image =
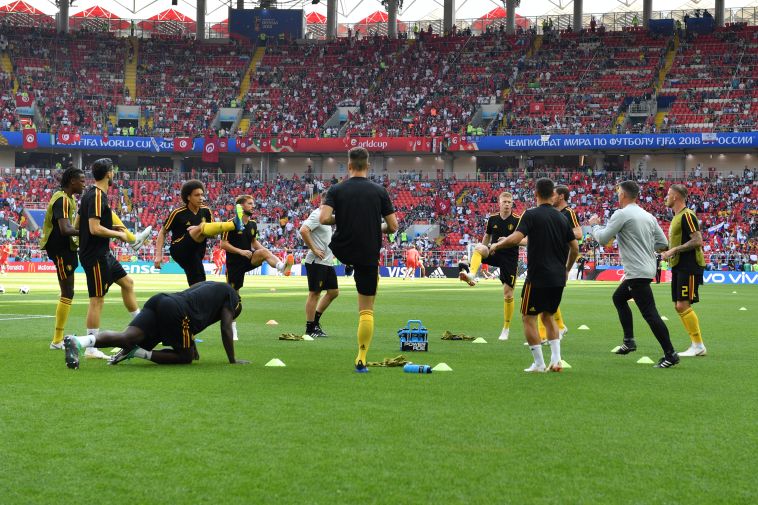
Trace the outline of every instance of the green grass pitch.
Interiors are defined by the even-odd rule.
[[[634,307],[639,351],[623,358],[609,353],[622,339],[611,297],[611,283],[569,283],[561,307],[570,330],[563,344],[563,357],[573,367],[559,374],[526,374],[521,370],[531,363],[519,319],[514,322],[510,342],[497,341],[502,321],[501,287],[497,281],[485,281],[473,289],[453,280],[381,280],[376,309],[376,331],[369,358],[372,362],[400,354],[396,332],[409,319],[421,319],[430,330],[430,353],[405,353],[413,361],[429,364],[447,363],[454,371],[412,376],[397,368],[372,368],[368,375],[354,374],[352,364],[356,349],[357,306],[353,280],[340,278],[342,293],[321,320],[330,337],[311,342],[278,341],[279,333],[304,331],[305,278],[247,278],[243,293],[244,310],[239,321],[238,358],[253,360],[247,367],[227,364],[216,325],[200,335],[200,361],[185,367],[160,366],[136,359],[111,368],[99,360],[83,360],[80,371],[66,369],[62,352],[48,350],[58,292],[53,275],[0,276],[6,291],[0,298],[0,504],[128,503],[315,504],[352,503],[577,504],[754,503],[758,495],[752,462],[757,443],[756,418],[758,290],[753,286],[703,286],[697,308],[709,354],[706,358],[684,358],[676,368],[662,371],[635,362],[644,355],[657,360],[662,352]],[[157,291],[182,290],[183,276],[134,275],[140,304]],[[653,288],[678,350],[686,348],[689,341],[669,299],[668,284]],[[129,321],[117,288],[108,295],[102,328],[122,329]],[[83,333],[87,299],[81,275],[67,333]],[[444,329],[486,338],[487,345],[439,340]],[[286,362],[286,368],[263,367],[273,357]],[[29,295],[17,294],[21,283],[32,287]]]

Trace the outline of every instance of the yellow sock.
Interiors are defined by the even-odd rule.
[[[703,344],[701,332],[699,324],[699,318],[693,309],[691,308],[679,314],[683,324],[691,339],[692,343],[697,344]]]
[[[510,298],[511,299],[504,299],[504,323],[503,327],[509,330],[511,321],[514,311],[515,306],[514,299]]]
[[[359,360],[365,365],[366,363],[367,353],[373,337],[374,329],[374,321],[373,310],[362,310],[360,313],[357,335],[358,339],[358,355],[356,359],[356,365]]]
[[[122,227],[126,228],[125,226],[116,213],[112,211],[112,222],[115,228],[116,227]],[[133,233],[127,229],[126,231],[127,239],[128,242],[132,242],[136,239]]]
[[[234,231],[236,228],[233,222],[229,221],[227,222],[218,222],[204,223],[202,230],[202,234],[207,237],[217,236],[224,232]]]
[[[541,340],[546,340],[547,338],[546,332],[546,328],[540,317],[538,315],[537,319],[539,336]]]
[[[561,314],[560,308],[558,308],[554,315],[554,319],[556,322],[558,326],[559,330],[561,330],[565,328],[566,327]]]
[[[472,255],[470,269],[470,274],[472,277],[476,276],[478,272],[481,265],[482,259],[481,253],[475,250]]]
[[[66,324],[69,314],[71,308],[72,300],[64,297],[60,297],[56,308],[55,321],[55,330],[53,339],[53,343],[58,344],[63,341],[65,324]]]

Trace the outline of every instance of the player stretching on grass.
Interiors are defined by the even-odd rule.
[[[541,318],[546,328],[551,351],[549,370],[558,372],[562,369],[559,331],[553,316],[559,306],[568,274],[578,255],[578,243],[566,219],[552,207],[554,188],[554,183],[549,179],[544,178],[537,180],[535,188],[537,207],[528,209],[522,216],[515,231],[489,247],[492,253],[502,248],[517,247],[524,238],[528,236],[527,261],[527,277],[522,290],[521,314],[526,338],[534,359],[532,365],[524,372],[542,372],[546,370],[536,319]]]
[[[515,305],[513,295],[518,271],[518,247],[498,249],[491,251],[490,245],[511,234],[516,229],[520,216],[512,213],[513,203],[513,195],[508,192],[503,192],[498,197],[499,212],[488,217],[486,230],[481,243],[475,245],[470,268],[468,272],[461,269],[458,278],[472,286],[476,284],[476,275],[482,264],[497,266],[500,272],[499,278],[503,286],[504,312],[503,327],[498,338],[502,341],[508,340],[510,327]]]
[[[189,285],[207,280],[203,264],[203,260],[207,249],[207,238],[226,232],[235,230],[243,232],[244,226],[242,219],[243,211],[239,205],[235,205],[235,217],[230,222],[213,222],[210,208],[203,204],[205,191],[203,183],[198,180],[189,180],[182,185],[181,195],[184,205],[172,211],[159,232],[156,242],[156,252],[154,260],[155,269],[161,269],[163,258],[163,249],[167,233],[171,233],[170,255],[184,271]]]
[[[252,218],[254,202],[253,197],[249,195],[241,195],[236,200],[236,207],[242,208],[242,216],[243,230],[224,231],[220,244],[220,248],[226,251],[226,261],[227,265],[226,280],[238,293],[244,284],[245,273],[254,269],[261,265],[264,261],[285,275],[289,276],[294,260],[293,255],[288,254],[286,263],[282,261],[267,249],[261,245],[257,238],[258,234],[256,222]],[[233,339],[238,340],[236,320],[233,324]]]
[[[380,250],[382,243],[382,233],[393,233],[397,231],[398,225],[393,206],[385,188],[368,180],[369,158],[368,151],[362,147],[356,147],[349,150],[348,179],[331,187],[326,195],[322,205],[319,220],[322,225],[336,224],[336,229],[329,245],[337,258],[343,263],[354,267],[354,275],[358,296],[359,321],[357,333],[358,341],[358,354],[355,361],[355,371],[359,373],[367,373],[366,358],[373,336],[374,328],[373,308],[378,284]]]
[[[96,183],[84,193],[79,210],[79,233],[80,239],[79,260],[85,272],[89,297],[86,321],[88,335],[96,335],[99,331],[101,314],[104,304],[104,297],[113,283],[119,284],[124,305],[132,316],[137,315],[139,311],[134,290],[134,283],[110,251],[110,238],[117,238],[128,243],[131,237],[125,228],[116,224],[113,213],[108,205],[107,194],[108,189],[113,183],[114,173],[112,160],[107,157],[94,161],[91,170]],[[89,347],[84,356],[105,359],[109,357],[97,349]]]
[[[227,283],[201,282],[179,293],[159,293],[148,299],[142,310],[122,332],[106,331],[84,337],[68,336],[64,338],[66,365],[74,370],[78,368],[81,347],[121,347],[120,351],[109,360],[109,364],[115,365],[122,361],[133,358],[146,359],[158,364],[188,364],[199,358],[193,337],[212,324],[220,321],[221,337],[230,364],[248,364],[249,361],[235,359],[231,327],[233,321],[242,310],[238,294]],[[153,350],[159,343],[172,349]]]

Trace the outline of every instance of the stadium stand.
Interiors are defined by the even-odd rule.
[[[79,31],[63,36],[47,28],[2,26],[0,32],[9,41],[6,53],[12,63],[0,73],[3,94],[3,127],[20,129],[20,119],[13,109],[14,95],[32,96],[42,119],[36,129],[55,133],[61,126],[72,126],[79,133],[118,133],[115,114],[117,105],[129,104],[142,106],[139,134],[200,136],[212,127],[219,107],[240,106],[247,129],[240,135],[275,136],[283,132],[295,136],[411,136],[465,133],[483,104],[502,105],[502,110],[485,131],[504,134],[595,133],[619,132],[629,105],[651,100],[657,102],[656,115],[645,122],[647,130],[678,131],[753,130],[758,106],[755,78],[758,71],[758,27],[735,23],[705,35],[658,36],[636,28],[618,32],[553,30],[542,36],[529,29],[510,36],[497,29],[475,36],[428,36],[415,40],[381,37],[341,38],[329,43],[309,44],[269,41],[259,63],[254,61],[249,89],[242,85],[256,48],[233,41],[197,42],[191,39],[156,35],[148,39],[118,38],[111,34]],[[125,79],[125,67],[137,58],[134,94]],[[345,120],[326,126],[340,106],[355,107]]]
[[[546,175],[572,189],[571,201],[581,223],[585,222],[593,212],[608,218],[614,207],[613,200],[616,184],[634,174],[610,173],[589,175],[583,172],[553,171],[525,175],[513,173],[492,174],[494,180],[464,181],[428,180],[410,172],[393,179],[381,175],[376,180],[386,186],[395,205],[402,231],[415,224],[439,224],[441,235],[433,240],[423,236],[408,238],[418,242],[427,255],[441,262],[452,261],[462,255],[468,244],[482,239],[487,214],[496,211],[497,194],[510,190],[516,202],[515,211],[519,212],[531,205],[535,177]],[[645,176],[638,178],[642,185],[641,204],[658,218],[665,232],[671,215],[662,202],[669,186],[675,182],[685,183],[690,193],[689,205],[697,212],[704,230],[706,257],[718,263],[748,262],[750,255],[758,254],[758,190],[752,170],[746,169],[742,176],[692,175],[686,180],[659,180]],[[297,259],[304,255],[304,245],[297,233],[301,223],[320,202],[320,196],[336,179],[322,181],[308,177],[280,178],[264,183],[251,176],[228,176],[206,172],[193,174],[206,182],[208,203],[214,213],[214,219],[227,219],[233,209],[231,203],[239,194],[252,194],[256,202],[256,218],[261,231],[261,242],[274,251],[295,250]],[[112,206],[129,226],[161,225],[166,210],[179,204],[181,183],[191,174],[120,172],[118,189],[111,189],[110,198]],[[23,221],[23,206],[40,207],[56,189],[53,177],[41,170],[25,169],[19,174],[4,178],[0,202],[0,229],[8,220]],[[29,257],[43,257],[37,249],[37,232],[13,237],[14,250]],[[616,261],[616,248],[585,241],[582,245],[584,253],[597,255],[607,262]],[[394,243],[385,242],[385,262],[392,265],[401,257],[403,246],[398,235]],[[151,259],[154,251],[152,243],[140,251],[140,259]],[[118,254],[132,256],[131,251],[114,242],[113,246]]]

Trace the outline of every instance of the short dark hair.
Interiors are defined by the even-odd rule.
[[[93,176],[96,181],[102,180],[107,174],[109,172],[113,170],[113,161],[109,158],[100,158],[93,163],[91,167],[91,171]]]
[[[85,174],[82,169],[71,167],[65,170],[61,176],[60,187],[64,188],[68,187],[71,182],[75,179]]]
[[[570,192],[569,188],[565,185],[557,185],[555,188],[555,193],[556,193],[563,196],[564,199],[568,204]]]
[[[349,162],[353,165],[354,169],[363,170],[367,168],[368,164],[369,154],[367,149],[359,146],[360,147],[355,147],[349,150]]]
[[[640,188],[637,182],[631,180],[627,180],[620,183],[619,186],[625,193],[627,196],[633,200],[636,200],[638,197],[640,192]]]
[[[205,189],[203,184],[200,180],[192,179],[184,183],[181,189],[181,197],[184,203],[188,203],[189,196],[197,189],[201,189],[205,194]]]
[[[686,200],[687,198],[688,193],[687,189],[684,185],[680,184],[673,184],[671,187],[672,191],[673,190],[677,193],[684,199]]]
[[[542,199],[547,199],[551,198],[554,192],[555,188],[554,182],[550,179],[546,178],[541,178],[537,180],[535,188],[537,196]]]

